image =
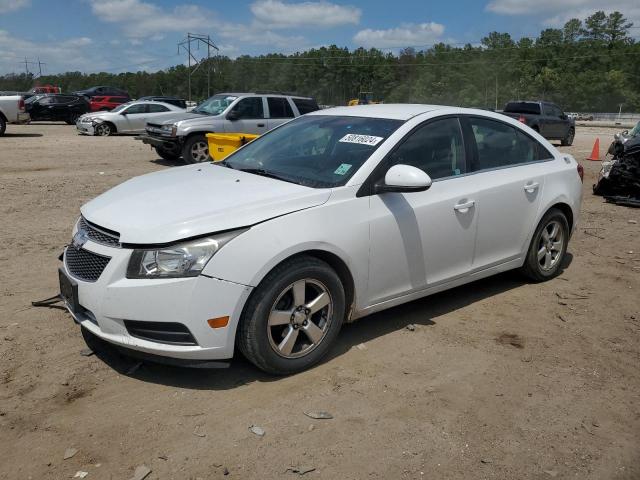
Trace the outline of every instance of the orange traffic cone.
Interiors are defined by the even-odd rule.
[[[590,157],[587,158],[587,160],[594,161],[600,161],[599,148],[599,138],[596,138]]]

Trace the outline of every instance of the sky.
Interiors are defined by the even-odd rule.
[[[0,74],[25,72],[24,61],[33,62],[41,60],[44,74],[71,71],[94,72],[153,71],[186,62],[186,53],[178,53],[177,43],[189,32],[210,35],[222,55],[233,57],[244,54],[287,53],[333,44],[343,47],[374,47],[396,51],[400,48],[428,46],[441,41],[454,44],[477,44],[490,31],[508,32],[516,39],[526,36],[536,37],[543,28],[562,26],[569,18],[585,18],[596,10],[619,11],[640,27],[640,0],[399,0],[305,1],[283,0],[189,0],[179,1],[157,0],[0,0]],[[27,64],[30,72],[38,72],[39,65]],[[200,59],[205,52],[196,50],[195,55]]]

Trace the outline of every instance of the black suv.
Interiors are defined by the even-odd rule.
[[[115,87],[107,86],[96,86],[88,89],[81,90],[73,92],[73,93],[78,95],[82,95],[86,97],[101,96],[123,96],[128,98],[126,99],[131,99],[127,91]]]
[[[89,103],[86,98],[80,95],[68,94],[45,94],[43,95],[36,95],[31,97],[25,101],[25,109],[30,115],[31,120],[36,121],[43,120],[64,121],[71,125],[75,124],[78,117],[90,111]]]
[[[186,109],[187,107],[185,99],[177,98],[179,97],[163,96],[146,96],[136,99],[139,101],[155,101],[162,102],[174,105],[180,108]]]

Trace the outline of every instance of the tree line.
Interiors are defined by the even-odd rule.
[[[623,111],[640,111],[640,45],[629,33],[635,27],[619,11],[609,14],[599,11],[584,20],[571,19],[561,28],[547,28],[538,37],[515,40],[507,33],[491,32],[477,45],[468,44],[457,46],[441,43],[425,48],[406,48],[395,54],[374,48],[350,50],[333,45],[288,55],[273,54],[232,58],[220,56],[205,62],[192,77],[192,99],[201,100],[216,92],[267,90],[290,92],[314,96],[320,104],[343,105],[362,91],[372,92],[375,99],[391,102],[429,103],[500,109],[508,100],[535,99],[554,101],[568,111],[617,111],[622,106]],[[39,83],[57,85],[67,92],[98,85],[109,85],[126,89],[133,98],[145,95],[173,95],[188,98],[187,67],[178,65],[157,72],[95,73],[69,72],[37,78]],[[35,81],[32,75],[9,74],[0,76],[0,90],[29,90]],[[206,71],[211,70],[209,89]]]

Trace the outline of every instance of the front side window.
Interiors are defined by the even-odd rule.
[[[127,114],[138,114],[145,113],[146,111],[146,107],[149,105],[141,104],[137,104],[129,107],[126,111]]]
[[[237,114],[237,119],[263,119],[264,117],[263,102],[261,97],[247,97],[242,99],[233,107],[232,111]]]
[[[403,122],[399,120],[342,116],[328,116],[314,115],[299,118],[271,131],[238,150],[219,164],[224,166],[315,188],[328,188],[344,185],[372,154]]]
[[[437,179],[459,175],[465,172],[464,144],[460,124],[458,118],[449,118],[434,121],[419,127],[407,136],[396,150],[390,156],[390,166],[398,164],[411,165],[424,171],[433,179]]]
[[[483,118],[471,117],[469,120],[477,147],[477,157],[472,165],[472,170],[476,171],[509,166],[535,161],[553,158],[550,152],[541,144],[518,129],[502,122]]]
[[[294,116],[292,109],[287,99],[282,97],[268,97],[267,100],[268,101],[269,113],[270,118],[293,118]]]

